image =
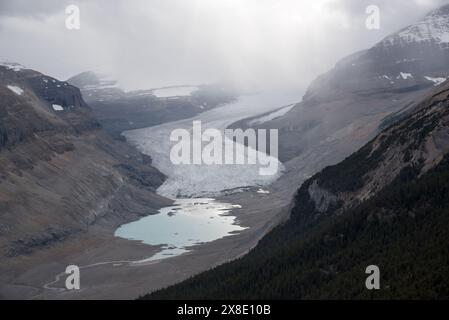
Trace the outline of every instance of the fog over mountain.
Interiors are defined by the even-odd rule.
[[[355,51],[370,47],[387,35],[420,18],[429,11],[447,2],[442,0],[400,0],[394,1],[326,0],[308,1],[286,0],[245,0],[185,1],[181,0],[85,1],[62,1],[48,0],[24,1],[0,0],[0,56],[6,59],[13,60],[61,79],[66,79],[82,71],[96,69],[104,70],[118,79],[125,89],[137,89],[179,84],[226,83],[234,84],[242,88],[255,89],[271,87],[293,87],[302,90],[319,74],[329,69],[341,58]],[[81,28],[78,32],[65,29],[65,7],[69,4],[79,5],[81,14]],[[365,27],[366,7],[372,4],[378,5],[381,10],[381,30],[369,30]]]

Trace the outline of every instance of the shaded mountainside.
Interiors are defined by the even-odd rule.
[[[201,274],[173,287],[145,296],[146,300],[171,298],[180,299],[310,299],[321,298],[330,299],[423,298],[434,299],[449,298],[449,232],[449,83],[447,82],[431,92],[427,98],[416,104],[416,111],[383,131],[365,146],[339,164],[326,168],[305,182],[295,196],[290,219],[263,238],[254,250],[244,257]],[[381,289],[372,291],[365,289],[366,267],[373,264],[379,266],[381,273]]]
[[[90,108],[84,101],[79,90],[69,84],[17,65],[2,63],[0,67],[0,256],[7,257],[25,254],[87,231],[90,226],[101,226],[107,229],[155,212],[161,206],[171,202],[155,194],[155,190],[163,181],[165,177],[151,165],[151,159],[125,144],[111,139],[101,128],[99,123],[92,117]]]
[[[117,81],[95,72],[89,71],[76,75],[66,81],[80,88],[84,98],[92,108],[95,116],[105,129],[115,137],[119,137],[123,131],[137,129],[152,126],[163,123],[192,117],[197,114],[211,109],[234,100],[237,94],[232,90],[217,86],[198,86],[190,95],[159,97],[153,93],[155,89],[130,91],[126,92],[117,86]]]

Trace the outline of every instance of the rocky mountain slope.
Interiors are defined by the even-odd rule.
[[[91,226],[101,226],[109,230],[123,223],[154,212],[171,201],[155,194],[155,189],[164,181],[164,176],[151,165],[151,159],[119,141],[112,140],[102,129],[76,87],[19,65],[2,62],[0,66],[0,254],[2,263],[7,263],[9,258],[25,255],[87,232]]]
[[[166,122],[189,118],[197,114],[231,101],[236,98],[237,93],[230,89],[226,89],[220,86],[182,86],[166,88],[130,91],[126,92],[118,86],[117,81],[99,73],[88,71],[77,75],[67,80],[71,84],[80,88],[84,98],[92,108],[96,117],[105,129],[115,137],[119,137],[123,131],[148,127]]]
[[[445,81],[449,76],[449,14],[449,6],[445,6],[427,15],[423,20],[388,37],[370,49],[356,53],[338,62],[335,67],[327,73],[320,76],[311,84],[301,102],[285,114],[270,120],[261,122],[256,119],[251,119],[232,125],[236,127],[279,128],[279,149],[280,159],[289,168],[285,177],[292,180],[286,184],[291,187],[326,166],[339,162],[373,138],[381,129],[396,121],[413,110],[414,101],[418,100],[431,88]],[[268,114],[261,118],[270,118]]]
[[[221,299],[311,299],[354,299],[399,298],[444,299],[449,297],[449,281],[445,275],[449,272],[449,250],[448,246],[449,214],[449,81],[445,83],[414,104],[414,112],[384,130],[366,145],[339,164],[326,168],[309,179],[298,190],[293,203],[290,220],[275,229],[262,239],[256,248],[243,258],[216,268],[168,289],[156,292],[145,297],[151,299],[179,298],[190,299],[208,298]],[[370,265],[378,265],[381,273],[381,290],[367,290],[365,286],[365,268]]]

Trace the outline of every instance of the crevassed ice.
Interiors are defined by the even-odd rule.
[[[137,146],[140,151],[152,157],[154,166],[167,175],[167,179],[161,187],[157,190],[159,194],[170,197],[212,196],[218,194],[225,190],[251,186],[267,186],[277,179],[281,174],[284,168],[282,164],[276,159],[278,167],[278,174],[271,176],[263,176],[259,174],[260,165],[173,165],[170,160],[170,151],[173,144],[169,139],[172,130],[181,128],[191,130],[193,121],[201,120],[202,129],[212,128],[223,130],[229,125],[242,119],[252,117],[259,114],[263,114],[301,100],[302,92],[294,90],[286,92],[262,92],[257,94],[240,97],[238,101],[204,112],[193,118],[142,129],[128,131],[123,133],[129,142]],[[247,153],[247,148],[243,151]]]
[[[259,174],[260,165],[241,164],[243,165],[208,165],[204,164],[200,165],[187,164],[175,165],[170,161],[170,149],[175,144],[169,141],[170,132],[177,127],[168,126],[162,130],[155,131],[151,128],[142,129],[131,131],[124,133],[125,137],[133,144],[137,146],[143,153],[150,155],[153,159],[153,165],[169,177],[161,187],[157,190],[159,194],[169,197],[187,197],[196,196],[215,195],[224,190],[256,185],[263,186],[267,185],[277,179],[284,167],[276,158],[271,161],[277,161],[278,169],[278,174],[271,176],[263,176]],[[244,152],[248,152],[246,146]]]

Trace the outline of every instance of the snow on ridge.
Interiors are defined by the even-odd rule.
[[[118,84],[118,81],[114,79],[111,75],[101,74],[96,74],[99,83],[95,84],[87,85],[83,86],[83,89],[88,90],[95,90],[110,89],[119,88]]]
[[[402,79],[406,80],[410,78],[414,78],[412,74],[410,73],[408,73],[400,72],[400,77],[402,77]],[[399,75],[398,78],[399,80]]]
[[[441,10],[437,10],[426,16],[424,19],[417,23],[407,27],[397,33],[396,33],[385,38],[380,44],[383,45],[393,45],[399,42],[411,43],[416,42],[426,42],[449,43],[449,14]]]
[[[0,57],[0,66],[3,66],[10,70],[16,71],[16,72],[27,69],[25,67],[19,64],[14,62],[10,62],[5,60]]]
[[[7,88],[16,94],[20,96],[24,91],[23,89],[17,86],[9,85],[7,85]]]
[[[64,110],[62,106],[57,104],[52,104],[52,108],[56,111],[62,111]]]
[[[383,76],[379,76],[379,79],[385,79],[390,81],[390,84],[394,84],[395,83],[390,76],[386,75],[381,75]]]
[[[446,81],[447,78],[441,77],[434,77],[424,76],[425,79],[430,81],[433,82],[434,82],[434,86],[437,86]]]

